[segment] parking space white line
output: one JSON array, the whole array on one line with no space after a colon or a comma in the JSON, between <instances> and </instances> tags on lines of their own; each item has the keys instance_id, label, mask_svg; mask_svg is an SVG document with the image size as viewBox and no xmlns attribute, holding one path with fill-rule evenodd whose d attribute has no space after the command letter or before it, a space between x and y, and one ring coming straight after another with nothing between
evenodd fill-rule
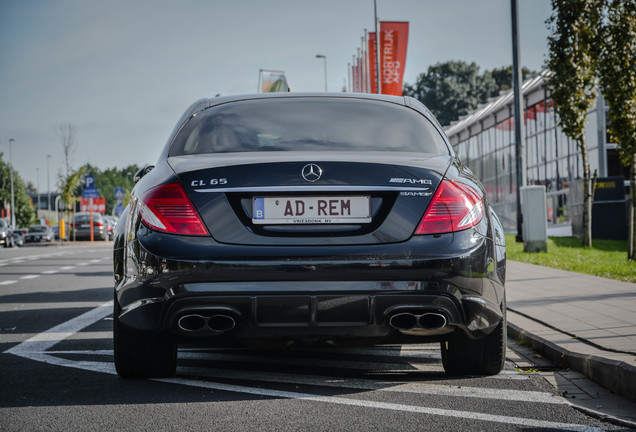
<instances>
[{"instance_id":1,"label":"parking space white line","mask_svg":"<svg viewBox=\"0 0 636 432\"><path fill-rule=\"evenodd\" d=\"M40 354L56 344L109 315L112 313L113 302L111 301L100 306L48 330L33 337L4 352L26 357L29 353Z\"/></svg>"},{"instance_id":2,"label":"parking space white line","mask_svg":"<svg viewBox=\"0 0 636 432\"><path fill-rule=\"evenodd\" d=\"M557 422L473 412L425 407L365 400L284 391L269 389L248 387L244 386L195 380L183 378L168 378L166 379L155 379L155 381L178 384L194 387L277 398L283 398L361 407L439 416L506 424L517 425L530 428L548 428L556 430L562 430L588 432L599 432L603 429L588 426Z\"/></svg>"},{"instance_id":3,"label":"parking space white line","mask_svg":"<svg viewBox=\"0 0 636 432\"><path fill-rule=\"evenodd\" d=\"M512 390L462 386L438 385L421 382L395 381L382 381L350 378L342 379L324 376L293 374L259 371L250 371L226 369L186 367L180 369L184 373L210 378L223 378L271 382L353 389L421 394L457 397L469 397L481 399L508 400L527 402L554 404L568 404L565 400L546 392Z\"/></svg>"},{"instance_id":4,"label":"parking space white line","mask_svg":"<svg viewBox=\"0 0 636 432\"><path fill-rule=\"evenodd\" d=\"M89 356L93 355L104 356L114 356L114 350L76 350L72 351L66 350L60 350L56 351L52 350L49 350L44 353L51 355L74 355Z\"/></svg>"},{"instance_id":5,"label":"parking space white line","mask_svg":"<svg viewBox=\"0 0 636 432\"><path fill-rule=\"evenodd\" d=\"M59 272L59 270L49 270L41 272L42 275L49 275L54 274Z\"/></svg>"},{"instance_id":6,"label":"parking space white line","mask_svg":"<svg viewBox=\"0 0 636 432\"><path fill-rule=\"evenodd\" d=\"M74 266L63 266L65 267L60 267L59 270L70 270L76 267Z\"/></svg>"},{"instance_id":7,"label":"parking space white line","mask_svg":"<svg viewBox=\"0 0 636 432\"><path fill-rule=\"evenodd\" d=\"M60 251L36 255L34 255L27 257L18 257L8 258L0 260L0 266L4 266L10 264L22 263L26 260L35 260L53 258L62 256L66 256L75 254L75 252L79 251L84 254L96 252L100 252L100 249L86 249L90 246L73 246L72 251Z\"/></svg>"},{"instance_id":8,"label":"parking space white line","mask_svg":"<svg viewBox=\"0 0 636 432\"><path fill-rule=\"evenodd\" d=\"M5 281L0 282L0 285L10 285L18 282L15 280L7 280Z\"/></svg>"},{"instance_id":9,"label":"parking space white line","mask_svg":"<svg viewBox=\"0 0 636 432\"><path fill-rule=\"evenodd\" d=\"M376 409L380 409L421 414L497 423L518 425L529 428L545 428L574 431L589 432L597 432L603 429L581 425L465 411L443 409L340 397L318 395L306 393L292 392L197 380L175 377L176 378L156 379L154 381L181 385L276 398L284 398ZM112 362L76 361L57 357L46 351L63 340L72 336L98 321L103 319L112 313L112 301L111 301L35 336L4 352L46 363L111 374L116 374ZM110 349L96 352L110 354ZM194 355L199 353L189 353Z\"/></svg>"},{"instance_id":10,"label":"parking space white line","mask_svg":"<svg viewBox=\"0 0 636 432\"><path fill-rule=\"evenodd\" d=\"M40 277L40 275L39 274L35 274L33 275L26 275L19 278L21 280L25 280L34 279Z\"/></svg>"},{"instance_id":11,"label":"parking space white line","mask_svg":"<svg viewBox=\"0 0 636 432\"><path fill-rule=\"evenodd\" d=\"M324 376L280 373L256 370L252 371L213 368L181 367L180 372L190 375L195 375L207 378L222 378L271 382L328 387L421 394L456 397L469 397L481 399L508 400L537 403L558 404L568 404L563 399L546 392L510 390L463 386L447 386L405 381L382 381L350 378L340 379ZM89 351L47 351L46 354L55 355L86 355L113 356L113 350L91 350ZM198 358L202 360L209 360L209 357L202 353ZM181 350L178 358L184 358Z\"/></svg>"}]
</instances>

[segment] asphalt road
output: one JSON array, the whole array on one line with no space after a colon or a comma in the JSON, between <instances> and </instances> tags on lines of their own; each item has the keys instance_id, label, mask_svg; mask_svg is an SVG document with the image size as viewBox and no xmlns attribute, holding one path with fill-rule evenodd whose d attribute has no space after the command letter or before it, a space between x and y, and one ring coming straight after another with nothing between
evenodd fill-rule
<instances>
[{"instance_id":1,"label":"asphalt road","mask_svg":"<svg viewBox=\"0 0 636 432\"><path fill-rule=\"evenodd\" d=\"M443 373L438 345L388 346L373 348L296 347L283 350L251 350L180 347L177 377L159 380L121 380L114 372L112 349L112 243L98 243L75 246L26 247L0 250L0 430L5 431L203 431L365 430L435 431L626 430L573 409L540 375L517 372L511 362L499 376L451 378Z\"/></svg>"}]
</instances>

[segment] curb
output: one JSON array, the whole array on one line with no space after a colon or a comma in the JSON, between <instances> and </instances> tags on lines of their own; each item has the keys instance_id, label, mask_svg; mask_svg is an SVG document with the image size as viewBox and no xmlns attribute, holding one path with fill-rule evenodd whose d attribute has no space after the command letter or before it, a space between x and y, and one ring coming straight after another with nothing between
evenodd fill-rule
<instances>
[{"instance_id":1,"label":"curb","mask_svg":"<svg viewBox=\"0 0 636 432\"><path fill-rule=\"evenodd\" d=\"M636 367L621 361L608 359L595 355L582 354L565 349L539 336L533 334L508 321L508 334L516 340L522 340L536 351L553 361L560 367L573 369L583 374L603 387L636 402Z\"/></svg>"}]
</instances>

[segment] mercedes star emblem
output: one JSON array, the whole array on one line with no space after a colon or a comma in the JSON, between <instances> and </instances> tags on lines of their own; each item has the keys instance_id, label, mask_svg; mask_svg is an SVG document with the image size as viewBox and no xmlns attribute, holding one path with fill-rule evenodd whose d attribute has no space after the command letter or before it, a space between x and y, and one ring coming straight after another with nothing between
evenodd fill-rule
<instances>
[{"instance_id":1,"label":"mercedes star emblem","mask_svg":"<svg viewBox=\"0 0 636 432\"><path fill-rule=\"evenodd\" d=\"M318 165L311 163L313 164L308 164L303 167L302 172L302 176L306 181L313 182L319 180L322 174L322 169Z\"/></svg>"}]
</instances>

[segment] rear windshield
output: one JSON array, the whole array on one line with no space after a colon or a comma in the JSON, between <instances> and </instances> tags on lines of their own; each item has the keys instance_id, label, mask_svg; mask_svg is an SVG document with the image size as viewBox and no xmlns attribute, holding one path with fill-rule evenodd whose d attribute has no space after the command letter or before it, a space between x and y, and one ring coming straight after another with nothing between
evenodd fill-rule
<instances>
[{"instance_id":1,"label":"rear windshield","mask_svg":"<svg viewBox=\"0 0 636 432\"><path fill-rule=\"evenodd\" d=\"M363 100L333 99L268 99L236 102L208 109L188 122L174 140L168 155L173 156L212 153L271 151L391 151L439 154L450 154L441 135L428 119L412 109L392 103Z\"/></svg>"}]
</instances>

